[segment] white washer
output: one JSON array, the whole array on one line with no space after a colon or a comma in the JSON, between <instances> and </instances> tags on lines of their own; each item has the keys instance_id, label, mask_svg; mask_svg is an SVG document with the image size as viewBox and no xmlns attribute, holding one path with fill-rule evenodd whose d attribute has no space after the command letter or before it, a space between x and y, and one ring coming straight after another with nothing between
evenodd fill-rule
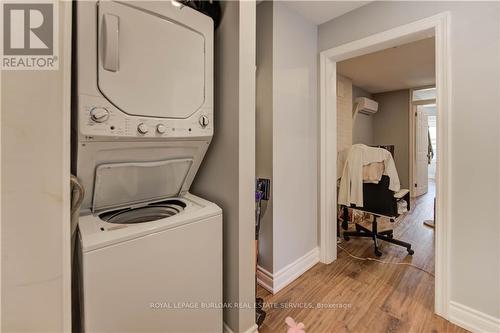
<instances>
[{"instance_id":1,"label":"white washer","mask_svg":"<svg viewBox=\"0 0 500 333\"><path fill-rule=\"evenodd\" d=\"M86 189L79 221L80 236L79 253L81 265L82 326L85 332L222 332L222 211L217 205L192 195L188 191L210 143L213 133L213 22L210 18L186 6L176 7L169 1L77 1L76 6L76 80L73 110L73 171Z\"/></svg>"},{"instance_id":2,"label":"white washer","mask_svg":"<svg viewBox=\"0 0 500 333\"><path fill-rule=\"evenodd\" d=\"M171 201L177 200L186 204L184 210L174 216L144 223L123 224L106 222L92 214L81 216L79 225L81 241L80 259L82 263L84 328L86 332L222 332L222 317L220 306L222 291L222 217L220 208L214 204L200 198L187 194L181 198L166 200Z\"/></svg>"}]
</instances>

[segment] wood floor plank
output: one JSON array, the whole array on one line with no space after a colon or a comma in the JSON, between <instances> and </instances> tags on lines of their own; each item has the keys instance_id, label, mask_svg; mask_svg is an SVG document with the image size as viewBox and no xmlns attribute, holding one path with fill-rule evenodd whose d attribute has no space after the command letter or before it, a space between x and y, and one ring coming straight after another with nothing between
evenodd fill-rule
<instances>
[{"instance_id":1,"label":"wood floor plank","mask_svg":"<svg viewBox=\"0 0 500 333\"><path fill-rule=\"evenodd\" d=\"M429 272L425 272L405 265L392 265L354 259L338 248L338 259L330 265L318 264L274 296L259 286L257 295L265 299L267 317L259 332L263 333L286 332L285 318L289 316L305 324L306 332L322 333L339 332L359 333L396 332L439 332L462 333L467 331L434 314L434 277L428 273L434 274L434 230L423 225L423 221L433 217L434 185L430 184L428 194L420 197L413 203L414 208L395 229L395 237L412 243L415 254L408 257L406 249L390 244L381 243L380 249L384 253L381 259L386 261L411 263ZM341 246L355 256L375 258L371 239L361 239L351 238L350 242L342 242ZM317 304L330 306L340 304L345 307L329 308L318 308ZM309 304L313 307L301 306L296 304ZM284 304L290 304L298 307L285 307Z\"/></svg>"}]
</instances>

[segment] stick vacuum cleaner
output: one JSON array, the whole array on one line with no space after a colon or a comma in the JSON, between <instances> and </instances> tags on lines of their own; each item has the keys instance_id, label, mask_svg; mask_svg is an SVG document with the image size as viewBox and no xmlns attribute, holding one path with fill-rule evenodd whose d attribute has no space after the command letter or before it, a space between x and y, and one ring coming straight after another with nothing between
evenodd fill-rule
<instances>
[{"instance_id":1,"label":"stick vacuum cleaner","mask_svg":"<svg viewBox=\"0 0 500 333\"><path fill-rule=\"evenodd\" d=\"M256 181L256 190L255 195L256 205L255 218L256 216L255 229L255 237L256 259L255 265L256 275L256 286L257 284L257 275L258 253L258 244L260 228L261 223L262 211L262 200L269 201L270 191L270 179L258 178ZM263 299L256 296L256 322L259 328L265 319L266 313L263 309Z\"/></svg>"}]
</instances>

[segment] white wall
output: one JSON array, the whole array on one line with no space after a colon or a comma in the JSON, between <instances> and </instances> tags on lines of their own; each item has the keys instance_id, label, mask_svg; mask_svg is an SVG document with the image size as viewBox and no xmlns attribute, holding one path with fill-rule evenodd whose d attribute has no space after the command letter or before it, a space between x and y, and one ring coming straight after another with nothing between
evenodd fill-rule
<instances>
[{"instance_id":1,"label":"white wall","mask_svg":"<svg viewBox=\"0 0 500 333\"><path fill-rule=\"evenodd\" d=\"M223 268L223 295L224 301L233 304L241 302L251 304L255 301L254 240L254 188L255 166L255 9L255 1L222 2L223 17L220 25L215 33L215 124L213 140L203 163L192 186L192 192L216 203L223 209ZM233 332L246 332L255 325L255 312L253 308L224 308L224 321Z\"/></svg>"},{"instance_id":2,"label":"white wall","mask_svg":"<svg viewBox=\"0 0 500 333\"><path fill-rule=\"evenodd\" d=\"M317 120L317 26L306 20L282 2L274 2L274 53L273 57L274 71L274 112L273 125L274 131L273 170L274 188L273 222L274 244L274 273L313 250L317 245Z\"/></svg>"},{"instance_id":3,"label":"white wall","mask_svg":"<svg viewBox=\"0 0 500 333\"><path fill-rule=\"evenodd\" d=\"M353 127L352 108L353 110L352 87L352 82L350 79L340 75L337 75L337 152L342 151L352 146Z\"/></svg>"},{"instance_id":4,"label":"white wall","mask_svg":"<svg viewBox=\"0 0 500 333\"><path fill-rule=\"evenodd\" d=\"M1 171L1 224L1 332L55 332L70 331L70 255L69 184L70 82L70 61L71 3L60 2L59 7L59 70L35 70L1 71Z\"/></svg>"},{"instance_id":5,"label":"white wall","mask_svg":"<svg viewBox=\"0 0 500 333\"><path fill-rule=\"evenodd\" d=\"M499 139L500 71L500 2L374 2L319 26L319 49L324 50L448 10L451 15L450 47L451 53L451 88L452 92L451 119L451 215L448 219L451 224L451 273L449 281L451 300L500 319L500 260L499 167L500 145Z\"/></svg>"},{"instance_id":6,"label":"white wall","mask_svg":"<svg viewBox=\"0 0 500 333\"><path fill-rule=\"evenodd\" d=\"M372 145L374 136L373 129L373 115L367 115L362 113L358 113L356 117L355 121L353 121L352 140L352 144L362 143L368 145ZM361 97L367 97L372 99L372 95L368 92L361 88L353 85L352 89L352 93L353 103L356 98Z\"/></svg>"}]
</instances>

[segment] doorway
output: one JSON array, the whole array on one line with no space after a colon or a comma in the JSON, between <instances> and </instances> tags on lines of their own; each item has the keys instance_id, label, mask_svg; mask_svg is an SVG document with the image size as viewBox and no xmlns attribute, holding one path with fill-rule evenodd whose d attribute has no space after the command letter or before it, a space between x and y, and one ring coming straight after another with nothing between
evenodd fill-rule
<instances>
[{"instance_id":1,"label":"doorway","mask_svg":"<svg viewBox=\"0 0 500 333\"><path fill-rule=\"evenodd\" d=\"M449 99L448 80L448 40L449 18L447 12L358 40L321 52L320 57L320 150L320 166L318 183L319 191L320 239L320 260L324 263L331 263L336 259L337 253L336 241L337 205L335 182L337 175L336 159L337 143L336 135L337 117L337 89L336 84L337 68L337 62L432 36L436 37L436 103L439 107L440 112L437 116L437 150L436 163L437 173L442 176L437 179L436 190L439 195L439 199L436 203L436 217L437 221L436 236L435 312L443 317L448 318L449 295L447 282L448 278L448 246L450 237L449 224L446 218L449 209L448 180L449 171L448 110Z\"/></svg>"},{"instance_id":2,"label":"doorway","mask_svg":"<svg viewBox=\"0 0 500 333\"><path fill-rule=\"evenodd\" d=\"M411 100L410 117L410 128L413 129L410 144L410 160L412 184L412 197L418 197L428 193L429 187L435 185L436 178L437 134L437 115L438 111L436 103L436 87L412 89L410 95Z\"/></svg>"}]
</instances>

